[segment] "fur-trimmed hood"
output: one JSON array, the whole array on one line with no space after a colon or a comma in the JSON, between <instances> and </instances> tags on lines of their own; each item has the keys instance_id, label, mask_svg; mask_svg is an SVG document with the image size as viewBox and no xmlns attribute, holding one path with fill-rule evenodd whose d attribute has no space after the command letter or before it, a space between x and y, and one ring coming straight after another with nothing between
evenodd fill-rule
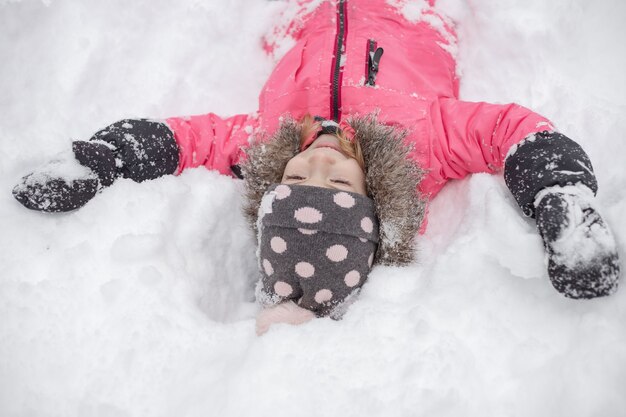
<instances>
[{"instance_id":1,"label":"fur-trimmed hood","mask_svg":"<svg viewBox=\"0 0 626 417\"><path fill-rule=\"evenodd\" d=\"M396 265L405 265L414 261L416 255L415 240L424 219L425 200L417 190L417 186L425 173L408 155L412 148L404 142L407 131L379 123L375 115L350 118L347 123L353 128L362 149L366 167L366 181L368 195L374 200L376 212L380 225L379 234L379 244L375 259L375 264ZM246 158L242 165L242 169L246 191L245 214L252 230L256 233L257 212L264 193L271 184L280 183L283 173L288 161L300 152L300 125L294 119L286 118L272 137L260 137L246 151Z\"/></svg>"}]
</instances>

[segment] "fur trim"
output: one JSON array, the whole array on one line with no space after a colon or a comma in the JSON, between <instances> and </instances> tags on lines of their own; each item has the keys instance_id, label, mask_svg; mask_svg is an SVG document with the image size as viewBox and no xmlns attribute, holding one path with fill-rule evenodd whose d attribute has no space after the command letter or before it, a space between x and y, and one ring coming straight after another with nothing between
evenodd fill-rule
<instances>
[{"instance_id":1,"label":"fur trim","mask_svg":"<svg viewBox=\"0 0 626 417\"><path fill-rule=\"evenodd\" d=\"M425 207L425 200L416 189L425 172L408 156L412 149L404 140L408 131L379 123L375 114L348 119L348 124L355 130L355 137L361 145L366 167L366 179L368 195L375 201L376 214L379 220L380 240L374 263L389 265L405 265L414 261L416 256L415 241L424 217ZM268 139L263 137L253 143L246 151L247 158L242 165L242 171L246 188L246 199L244 211L250 226L256 235L257 211L264 193L271 184L280 182L287 162L299 152L300 134L300 126L294 119L286 118L273 136Z\"/></svg>"},{"instance_id":2,"label":"fur trim","mask_svg":"<svg viewBox=\"0 0 626 417\"><path fill-rule=\"evenodd\" d=\"M257 138L245 152L246 157L241 167L245 185L245 194L244 213L249 224L256 236L257 232L256 222L262 197L269 186L275 183L280 183L286 166L289 160L299 153L300 136L301 130L299 124L291 118L285 118L274 135L270 138L263 136Z\"/></svg>"},{"instance_id":3,"label":"fur trim","mask_svg":"<svg viewBox=\"0 0 626 417\"><path fill-rule=\"evenodd\" d=\"M374 263L390 265L407 265L416 259L415 240L423 221L426 201L417 190L417 186L423 177L425 172L409 157L412 147L407 145L404 140L408 132L405 130L382 124L377 121L376 114L358 118L353 118L348 121L355 131L355 135L361 146L366 166L366 181L368 193L374 200L379 223L380 242Z\"/></svg>"}]
</instances>

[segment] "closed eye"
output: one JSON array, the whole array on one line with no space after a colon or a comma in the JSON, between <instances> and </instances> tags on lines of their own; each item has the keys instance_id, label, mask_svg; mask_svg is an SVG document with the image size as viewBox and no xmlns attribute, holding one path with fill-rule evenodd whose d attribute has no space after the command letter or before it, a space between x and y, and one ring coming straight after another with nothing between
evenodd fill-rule
<instances>
[{"instance_id":1,"label":"closed eye","mask_svg":"<svg viewBox=\"0 0 626 417\"><path fill-rule=\"evenodd\" d=\"M342 184L345 185L350 186L352 185L349 181L341 179L332 179L331 182L336 183Z\"/></svg>"},{"instance_id":2,"label":"closed eye","mask_svg":"<svg viewBox=\"0 0 626 417\"><path fill-rule=\"evenodd\" d=\"M304 180L305 178L305 177L298 175L286 175L285 178L285 180Z\"/></svg>"}]
</instances>

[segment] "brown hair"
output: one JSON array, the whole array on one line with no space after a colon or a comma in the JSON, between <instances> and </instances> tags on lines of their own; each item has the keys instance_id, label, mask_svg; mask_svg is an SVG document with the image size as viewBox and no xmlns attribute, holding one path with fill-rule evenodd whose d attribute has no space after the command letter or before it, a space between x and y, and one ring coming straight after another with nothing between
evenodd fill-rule
<instances>
[{"instance_id":1,"label":"brown hair","mask_svg":"<svg viewBox=\"0 0 626 417\"><path fill-rule=\"evenodd\" d=\"M365 171L365 162L361 146L358 140L355 136L352 142L341 129L338 129L336 134L332 134L339 139L339 144L344 154L345 154L351 158L355 159L363 171ZM306 114L300 121L301 128L300 139L300 148L302 149L307 139L319 132L321 128L321 124L319 121L315 121L313 116Z\"/></svg>"}]
</instances>

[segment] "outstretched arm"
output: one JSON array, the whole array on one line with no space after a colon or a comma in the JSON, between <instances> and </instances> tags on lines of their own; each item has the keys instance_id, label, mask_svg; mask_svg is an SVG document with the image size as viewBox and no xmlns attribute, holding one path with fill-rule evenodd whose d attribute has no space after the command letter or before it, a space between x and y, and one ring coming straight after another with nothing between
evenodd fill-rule
<instances>
[{"instance_id":1,"label":"outstretched arm","mask_svg":"<svg viewBox=\"0 0 626 417\"><path fill-rule=\"evenodd\" d=\"M543 241L548 261L548 274L553 285L558 291L570 298L592 298L609 295L616 291L619 282L620 266L616 243L608 226L597 210L594 196L597 190L597 183L590 160L582 147L569 138L555 131L549 121L528 109L515 104L501 105L462 102L450 99L440 100L441 131L440 146L435 151L442 155L443 166L452 178L460 178L471 172L492 172L504 169L505 181L523 212L537 220L537 227Z\"/></svg>"},{"instance_id":2,"label":"outstretched arm","mask_svg":"<svg viewBox=\"0 0 626 417\"><path fill-rule=\"evenodd\" d=\"M203 166L226 175L233 175L231 167L236 164L240 157L242 148L247 147L251 136L258 125L257 116L242 114L224 118L212 113L185 117L175 117L166 119L167 124L173 132L179 151L179 163L177 173L187 168Z\"/></svg>"},{"instance_id":3,"label":"outstretched arm","mask_svg":"<svg viewBox=\"0 0 626 417\"><path fill-rule=\"evenodd\" d=\"M223 119L213 113L197 116L172 118L165 120L127 119L116 122L98 131L87 141L75 141L72 145L72 150L54 158L51 162L25 177L13 190L14 197L26 207L34 210L52 212L63 212L73 210L83 206L101 189L110 185L120 176L139 182L160 177L164 175L180 173L184 169L202 165L226 175L233 175L231 168L238 160L243 147L247 146L248 139L256 126L256 118L248 115L239 115Z\"/></svg>"},{"instance_id":4,"label":"outstretched arm","mask_svg":"<svg viewBox=\"0 0 626 417\"><path fill-rule=\"evenodd\" d=\"M502 169L506 155L511 146L518 143L533 133L554 129L548 119L522 106L515 104L493 104L481 102L470 102L449 98L437 101L431 110L434 125L439 140L434 143L433 155L441 164L442 175L447 179L465 177L468 173L487 172L496 172Z\"/></svg>"}]
</instances>

